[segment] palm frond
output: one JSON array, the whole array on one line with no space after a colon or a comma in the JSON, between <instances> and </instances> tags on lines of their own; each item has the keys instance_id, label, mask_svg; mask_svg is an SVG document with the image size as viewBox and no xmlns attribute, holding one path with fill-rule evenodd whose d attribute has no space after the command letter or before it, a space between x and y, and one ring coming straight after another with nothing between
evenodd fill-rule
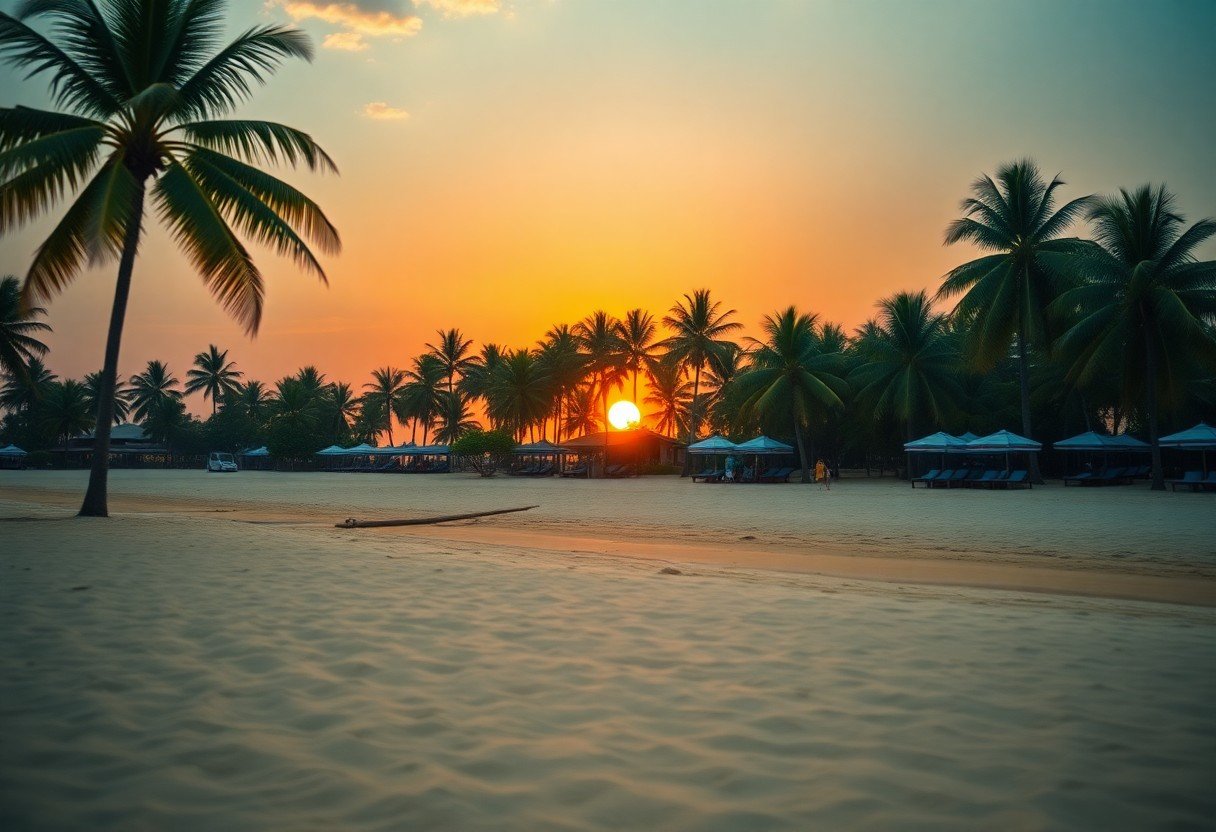
<instances>
[{"instance_id":1,"label":"palm frond","mask_svg":"<svg viewBox=\"0 0 1216 832\"><path fill-rule=\"evenodd\" d=\"M116 113L122 106L117 98L61 48L22 21L6 13L0 12L0 61L19 66L26 70L25 78L31 78L44 73L50 74L50 90L52 99L56 104L92 116L105 117Z\"/></svg>"},{"instance_id":2,"label":"palm frond","mask_svg":"<svg viewBox=\"0 0 1216 832\"><path fill-rule=\"evenodd\" d=\"M278 123L254 120L213 120L202 122L190 122L178 126L189 140L204 147L238 157L247 162L277 163L285 161L294 166L301 161L311 170L320 170L337 173L337 168L333 161L308 134Z\"/></svg>"},{"instance_id":3,"label":"palm frond","mask_svg":"<svg viewBox=\"0 0 1216 832\"><path fill-rule=\"evenodd\" d=\"M279 25L266 25L247 30L203 65L187 80L181 83L181 103L178 115L182 120L208 117L229 111L251 96L255 85L263 85L270 74L289 58L312 59L312 49L308 37L299 30Z\"/></svg>"}]
</instances>

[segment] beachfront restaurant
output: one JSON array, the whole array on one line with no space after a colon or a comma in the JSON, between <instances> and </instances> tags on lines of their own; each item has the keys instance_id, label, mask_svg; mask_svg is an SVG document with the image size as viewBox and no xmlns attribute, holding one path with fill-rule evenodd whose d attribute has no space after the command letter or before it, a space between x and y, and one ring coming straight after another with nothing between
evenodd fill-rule
<instances>
[{"instance_id":1,"label":"beachfront restaurant","mask_svg":"<svg viewBox=\"0 0 1216 832\"><path fill-rule=\"evenodd\" d=\"M654 465L679 466L683 464L686 444L644 427L590 433L561 443L561 448L568 457L577 457L574 468L584 467L585 472L592 477L607 476L627 476L636 474L645 467Z\"/></svg>"},{"instance_id":2,"label":"beachfront restaurant","mask_svg":"<svg viewBox=\"0 0 1216 832\"><path fill-rule=\"evenodd\" d=\"M168 447L153 441L146 434L142 425L131 423L122 423L112 427L110 441L109 468L166 468L192 461L192 457L180 457L176 459ZM66 447L49 449L57 466L66 468L87 467L92 464L95 436L91 431L70 439Z\"/></svg>"}]
</instances>

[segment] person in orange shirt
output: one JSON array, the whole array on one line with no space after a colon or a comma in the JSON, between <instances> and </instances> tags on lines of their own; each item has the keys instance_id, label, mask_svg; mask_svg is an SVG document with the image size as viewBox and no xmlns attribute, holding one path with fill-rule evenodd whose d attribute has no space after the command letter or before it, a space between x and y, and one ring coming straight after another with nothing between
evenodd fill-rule
<instances>
[{"instance_id":1,"label":"person in orange shirt","mask_svg":"<svg viewBox=\"0 0 1216 832\"><path fill-rule=\"evenodd\" d=\"M830 491L830 475L826 466L823 460L820 459L816 462L814 471L815 475L815 479L823 485L824 489Z\"/></svg>"}]
</instances>

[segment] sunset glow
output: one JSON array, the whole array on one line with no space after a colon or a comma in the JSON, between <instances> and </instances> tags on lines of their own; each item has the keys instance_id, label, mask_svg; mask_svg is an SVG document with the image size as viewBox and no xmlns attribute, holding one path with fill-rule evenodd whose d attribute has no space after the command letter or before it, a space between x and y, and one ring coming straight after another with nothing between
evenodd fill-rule
<instances>
[{"instance_id":1,"label":"sunset glow","mask_svg":"<svg viewBox=\"0 0 1216 832\"><path fill-rule=\"evenodd\" d=\"M639 408L632 402L623 399L610 406L608 413L608 419L613 428L620 430L625 430L638 425L641 421L641 414Z\"/></svg>"}]
</instances>

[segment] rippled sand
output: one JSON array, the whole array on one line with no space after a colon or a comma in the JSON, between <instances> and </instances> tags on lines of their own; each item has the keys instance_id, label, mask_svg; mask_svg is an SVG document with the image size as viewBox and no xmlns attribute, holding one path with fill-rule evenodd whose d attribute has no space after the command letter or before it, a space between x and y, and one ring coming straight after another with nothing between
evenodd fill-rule
<instances>
[{"instance_id":1,"label":"rippled sand","mask_svg":"<svg viewBox=\"0 0 1216 832\"><path fill-rule=\"evenodd\" d=\"M61 520L55 480L0 479L0 516L32 518L0 522L0 829L653 829L672 830L1208 828L1216 814L1216 611L1203 607L852 580L713 564L675 563L680 574L660 574L658 562L573 551L560 554L508 544L239 521L201 511L218 503L333 519L518 505L520 496L547 495L538 513L498 519L503 529L560 529L584 512L590 525L623 524L643 537L673 513L689 534L727 535L820 533L831 510L843 535L883 535L864 526L881 487L846 498L791 486L742 511L699 502L751 498L664 481L528 485L404 477L220 477L156 472L119 477L115 490L145 503L110 521ZM1163 511L1181 512L1151 546L1121 537L1136 568L1208 570L1211 529L1182 494L1172 503L1128 495L1106 525L1155 523ZM1004 521L938 529L944 504L888 488L892 536L955 544L960 533L982 538L990 555L1014 539ZM1085 528L1099 517L1095 507L1074 520ZM916 505L930 517L915 535ZM786 517L800 499L807 519ZM1093 542L1076 557L1098 559Z\"/></svg>"}]
</instances>

